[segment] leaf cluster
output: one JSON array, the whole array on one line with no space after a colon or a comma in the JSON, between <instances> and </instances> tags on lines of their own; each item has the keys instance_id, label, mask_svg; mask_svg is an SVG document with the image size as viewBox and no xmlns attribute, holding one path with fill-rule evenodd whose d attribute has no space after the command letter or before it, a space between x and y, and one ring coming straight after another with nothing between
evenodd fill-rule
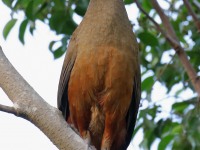
<instances>
[{"instance_id":1,"label":"leaf cluster","mask_svg":"<svg viewBox=\"0 0 200 150\"><path fill-rule=\"evenodd\" d=\"M53 53L54 57L54 58L58 58L62 56L65 52L67 47L68 41L71 35L77 26L77 24L74 20L74 15L84 16L85 13L89 2L89 0L34 0L3 0L4 4L6 4L12 11L12 15L11 13L12 18L6 25L4 28L3 35L5 39L6 39L9 33L14 26L18 20L15 16L14 14L18 13L20 10L20 12L24 12L24 20L20 23L19 32L19 39L22 44L26 43L25 42L24 39L26 30L27 31L28 29L30 33L33 34L35 29L36 29L36 21L40 21L48 25L52 31L54 31L56 34L61 36L61 40L55 41L50 42L49 46L49 50ZM61 46L58 47L54 46L56 43Z\"/></svg>"}]
</instances>

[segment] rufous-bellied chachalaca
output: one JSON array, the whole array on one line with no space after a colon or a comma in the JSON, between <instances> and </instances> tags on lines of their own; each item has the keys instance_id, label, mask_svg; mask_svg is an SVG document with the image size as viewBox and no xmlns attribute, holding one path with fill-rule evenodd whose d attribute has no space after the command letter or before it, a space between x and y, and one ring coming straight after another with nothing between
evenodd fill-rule
<instances>
[{"instance_id":1,"label":"rufous-bellied chachalaca","mask_svg":"<svg viewBox=\"0 0 200 150\"><path fill-rule=\"evenodd\" d=\"M140 99L140 74L138 45L126 12L123 0L90 0L90 2L86 13L82 21L73 34L70 41L65 58L60 79L58 93L58 108L62 111L63 115L69 124L72 124L79 132L83 139L89 139L91 145L93 145L99 150L125 150L130 143L136 120Z\"/></svg>"}]
</instances>

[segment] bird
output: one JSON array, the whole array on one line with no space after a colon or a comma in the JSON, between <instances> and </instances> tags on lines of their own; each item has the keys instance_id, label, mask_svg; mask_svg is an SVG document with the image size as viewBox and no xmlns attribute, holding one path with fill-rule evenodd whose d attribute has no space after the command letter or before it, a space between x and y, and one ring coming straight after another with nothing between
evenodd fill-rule
<instances>
[{"instance_id":1,"label":"bird","mask_svg":"<svg viewBox=\"0 0 200 150\"><path fill-rule=\"evenodd\" d=\"M65 57L61 73L58 89L57 107L61 111L64 118L69 124L73 125L83 139L87 141L89 144L94 145L97 150L126 150L131 140L135 125L140 102L141 86L141 78L139 56L139 47L126 11L123 0L90 0L88 7L82 21L72 34Z\"/></svg>"}]
</instances>

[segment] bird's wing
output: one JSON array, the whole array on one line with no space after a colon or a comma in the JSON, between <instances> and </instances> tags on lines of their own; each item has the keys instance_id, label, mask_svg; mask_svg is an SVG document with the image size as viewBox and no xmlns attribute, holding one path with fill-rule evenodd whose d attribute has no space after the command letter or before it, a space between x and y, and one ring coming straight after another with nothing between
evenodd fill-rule
<instances>
[{"instance_id":1,"label":"bird's wing","mask_svg":"<svg viewBox=\"0 0 200 150\"><path fill-rule=\"evenodd\" d=\"M140 101L141 95L140 97L141 93L141 76L139 66L138 64L138 70L137 70L135 75L134 77L134 81L132 97L131 103L129 109L127 116L127 132L125 146L127 148L132 138L132 136L134 129L137 117Z\"/></svg>"},{"instance_id":2,"label":"bird's wing","mask_svg":"<svg viewBox=\"0 0 200 150\"><path fill-rule=\"evenodd\" d=\"M57 106L60 111L62 111L63 116L64 116L66 120L69 114L68 97L68 84L72 68L73 68L76 58L77 53L77 49L75 48L73 40L72 42L71 40L65 57L65 58L61 74L59 83L57 99Z\"/></svg>"}]
</instances>

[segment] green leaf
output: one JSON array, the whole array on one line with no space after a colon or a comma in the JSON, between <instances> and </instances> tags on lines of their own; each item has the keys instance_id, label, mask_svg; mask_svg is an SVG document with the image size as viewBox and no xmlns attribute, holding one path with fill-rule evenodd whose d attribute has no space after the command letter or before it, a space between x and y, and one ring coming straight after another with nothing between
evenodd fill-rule
<instances>
[{"instance_id":1,"label":"green leaf","mask_svg":"<svg viewBox=\"0 0 200 150\"><path fill-rule=\"evenodd\" d=\"M33 35L33 33L35 29L35 24L36 23L32 22L31 21L29 30L32 35Z\"/></svg>"},{"instance_id":2,"label":"green leaf","mask_svg":"<svg viewBox=\"0 0 200 150\"><path fill-rule=\"evenodd\" d=\"M190 104L186 101L182 101L184 102L175 103L172 105L172 109L174 112L175 113L179 114L183 114L184 111L189 105Z\"/></svg>"},{"instance_id":3,"label":"green leaf","mask_svg":"<svg viewBox=\"0 0 200 150\"><path fill-rule=\"evenodd\" d=\"M25 10L27 7L30 1L31 0L16 0L16 1L12 7L13 11L16 11L21 10L25 11Z\"/></svg>"},{"instance_id":4,"label":"green leaf","mask_svg":"<svg viewBox=\"0 0 200 150\"><path fill-rule=\"evenodd\" d=\"M59 9L64 9L65 7L65 0L53 0L54 6L55 4L56 9L61 10ZM68 2L69 2L69 1L68 0Z\"/></svg>"},{"instance_id":5,"label":"green leaf","mask_svg":"<svg viewBox=\"0 0 200 150\"><path fill-rule=\"evenodd\" d=\"M139 39L140 37L141 42L142 42L146 45L152 46L156 47L154 46L158 46L158 39L152 34L149 32L145 31L138 34Z\"/></svg>"},{"instance_id":6,"label":"green leaf","mask_svg":"<svg viewBox=\"0 0 200 150\"><path fill-rule=\"evenodd\" d=\"M65 36L59 41L51 41L49 45L49 50L53 53L54 57L54 59L56 59L60 57L66 52L68 41L70 37L66 35L67 36ZM57 43L59 43L59 45L61 41L61 45L61 46L57 48L54 48L54 44Z\"/></svg>"},{"instance_id":7,"label":"green leaf","mask_svg":"<svg viewBox=\"0 0 200 150\"><path fill-rule=\"evenodd\" d=\"M11 7L13 2L13 0L2 0L4 4L8 6L9 7Z\"/></svg>"},{"instance_id":8,"label":"green leaf","mask_svg":"<svg viewBox=\"0 0 200 150\"><path fill-rule=\"evenodd\" d=\"M20 40L23 45L24 43L24 36L28 22L28 19L25 19L21 24L19 30L19 40Z\"/></svg>"},{"instance_id":9,"label":"green leaf","mask_svg":"<svg viewBox=\"0 0 200 150\"><path fill-rule=\"evenodd\" d=\"M76 4L76 8L74 10L78 15L83 16L84 16L87 9L87 8L89 1L87 0L78 0Z\"/></svg>"},{"instance_id":10,"label":"green leaf","mask_svg":"<svg viewBox=\"0 0 200 150\"><path fill-rule=\"evenodd\" d=\"M154 131L154 132L157 137L162 138L162 137L165 133L164 134L163 130L165 126L165 125L169 125L171 122L168 120L161 119L156 123L156 127ZM156 113L155 115L157 115Z\"/></svg>"},{"instance_id":11,"label":"green leaf","mask_svg":"<svg viewBox=\"0 0 200 150\"><path fill-rule=\"evenodd\" d=\"M75 29L76 29L77 25L74 21L72 17L72 15L70 11L62 10L58 10L60 11L55 12L51 17L49 21L50 21L49 24L51 29L56 31L57 34L64 34L71 35Z\"/></svg>"},{"instance_id":12,"label":"green leaf","mask_svg":"<svg viewBox=\"0 0 200 150\"><path fill-rule=\"evenodd\" d=\"M56 59L62 56L65 52L65 51L62 46L60 47L53 52L54 56L54 59Z\"/></svg>"},{"instance_id":13,"label":"green leaf","mask_svg":"<svg viewBox=\"0 0 200 150\"><path fill-rule=\"evenodd\" d=\"M124 0L124 3L127 4L132 4L133 2L133 0Z\"/></svg>"},{"instance_id":14,"label":"green leaf","mask_svg":"<svg viewBox=\"0 0 200 150\"><path fill-rule=\"evenodd\" d=\"M152 10L151 2L148 0L143 0L142 3L142 5L146 12L150 12L150 10Z\"/></svg>"},{"instance_id":15,"label":"green leaf","mask_svg":"<svg viewBox=\"0 0 200 150\"><path fill-rule=\"evenodd\" d=\"M142 91L145 91L150 92L154 83L154 77L152 76L150 76L145 79L144 80L142 83Z\"/></svg>"},{"instance_id":16,"label":"green leaf","mask_svg":"<svg viewBox=\"0 0 200 150\"><path fill-rule=\"evenodd\" d=\"M173 127L171 134L176 135L180 135L180 134L183 130L183 128L181 124L177 124L177 125Z\"/></svg>"},{"instance_id":17,"label":"green leaf","mask_svg":"<svg viewBox=\"0 0 200 150\"><path fill-rule=\"evenodd\" d=\"M4 39L7 39L7 37L11 30L15 24L17 20L18 19L11 19L5 26L3 30L3 35Z\"/></svg>"},{"instance_id":18,"label":"green leaf","mask_svg":"<svg viewBox=\"0 0 200 150\"><path fill-rule=\"evenodd\" d=\"M34 7L34 2L35 1L31 0L28 5L25 11L25 13L28 19L33 20L34 20L34 11L33 13Z\"/></svg>"},{"instance_id":19,"label":"green leaf","mask_svg":"<svg viewBox=\"0 0 200 150\"><path fill-rule=\"evenodd\" d=\"M158 146L158 150L166 150L167 147L170 142L174 139L174 135L168 135L163 138L161 140Z\"/></svg>"},{"instance_id":20,"label":"green leaf","mask_svg":"<svg viewBox=\"0 0 200 150\"><path fill-rule=\"evenodd\" d=\"M49 45L49 50L53 53L54 52L53 48L54 44L58 41L51 41Z\"/></svg>"}]
</instances>

